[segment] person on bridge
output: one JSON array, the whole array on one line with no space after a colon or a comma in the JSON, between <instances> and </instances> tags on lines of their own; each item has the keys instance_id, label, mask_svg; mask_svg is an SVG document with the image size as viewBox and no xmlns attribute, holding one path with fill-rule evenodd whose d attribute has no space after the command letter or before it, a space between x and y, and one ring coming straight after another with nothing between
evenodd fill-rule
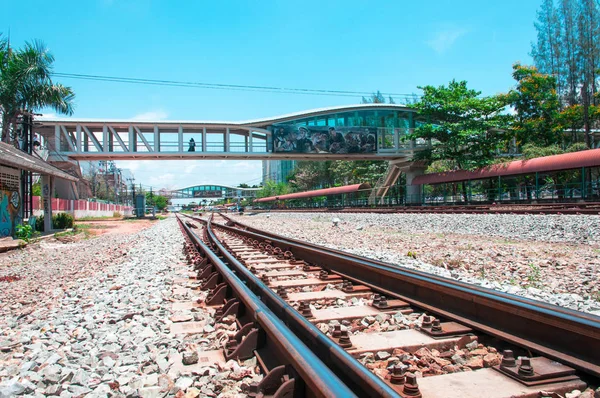
<instances>
[{"instance_id":1,"label":"person on bridge","mask_svg":"<svg viewBox=\"0 0 600 398\"><path fill-rule=\"evenodd\" d=\"M195 150L196 144L194 139L192 137L189 142L189 145L188 152L195 152Z\"/></svg>"}]
</instances>

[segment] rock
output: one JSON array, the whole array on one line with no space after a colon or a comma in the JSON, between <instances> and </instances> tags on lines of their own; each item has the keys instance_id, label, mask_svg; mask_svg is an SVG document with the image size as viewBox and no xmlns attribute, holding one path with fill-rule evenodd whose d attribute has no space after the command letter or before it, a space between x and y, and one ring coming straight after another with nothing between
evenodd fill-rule
<instances>
[{"instance_id":1,"label":"rock","mask_svg":"<svg viewBox=\"0 0 600 398\"><path fill-rule=\"evenodd\" d=\"M471 351L472 350L474 350L478 348L478 344L477 340L475 340L465 345L465 349L466 348Z\"/></svg>"},{"instance_id":2,"label":"rock","mask_svg":"<svg viewBox=\"0 0 600 398\"><path fill-rule=\"evenodd\" d=\"M467 364L465 365L474 370L483 368L483 361L481 357L477 356L478 357L473 357L469 359L466 363Z\"/></svg>"},{"instance_id":3,"label":"rock","mask_svg":"<svg viewBox=\"0 0 600 398\"><path fill-rule=\"evenodd\" d=\"M80 368L75 371L71 380L72 385L73 384L82 385L87 385L88 380L89 378L89 374L84 370Z\"/></svg>"},{"instance_id":4,"label":"rock","mask_svg":"<svg viewBox=\"0 0 600 398\"><path fill-rule=\"evenodd\" d=\"M384 351L380 351L378 352L377 352L376 356L378 360L384 360L390 357L392 355L389 353Z\"/></svg>"},{"instance_id":5,"label":"rock","mask_svg":"<svg viewBox=\"0 0 600 398\"><path fill-rule=\"evenodd\" d=\"M159 379L158 378L158 374L154 373L151 374L146 376L143 383L144 387L149 386L157 386L158 384Z\"/></svg>"},{"instance_id":6,"label":"rock","mask_svg":"<svg viewBox=\"0 0 600 398\"><path fill-rule=\"evenodd\" d=\"M579 390L573 390L572 392L568 393L565 394L565 398L577 398L581 396L582 392Z\"/></svg>"},{"instance_id":7,"label":"rock","mask_svg":"<svg viewBox=\"0 0 600 398\"><path fill-rule=\"evenodd\" d=\"M185 392L184 398L195 398L199 396L201 391L195 388L189 388L186 393Z\"/></svg>"},{"instance_id":8,"label":"rock","mask_svg":"<svg viewBox=\"0 0 600 398\"><path fill-rule=\"evenodd\" d=\"M180 377L175 384L178 387L182 390L186 390L188 388L193 385L194 381L192 378L188 377Z\"/></svg>"},{"instance_id":9,"label":"rock","mask_svg":"<svg viewBox=\"0 0 600 398\"><path fill-rule=\"evenodd\" d=\"M13 379L5 386L0 386L0 397L4 398L13 397L13 396L23 394L26 390L26 386L19 382L15 379Z\"/></svg>"},{"instance_id":10,"label":"rock","mask_svg":"<svg viewBox=\"0 0 600 398\"><path fill-rule=\"evenodd\" d=\"M196 351L189 352L189 351L183 353L182 361L184 365L190 365L198 363L199 359L198 352Z\"/></svg>"},{"instance_id":11,"label":"rock","mask_svg":"<svg viewBox=\"0 0 600 398\"><path fill-rule=\"evenodd\" d=\"M102 364L105 366L110 369L113 368L116 362L115 361L111 356L105 356L102 360Z\"/></svg>"},{"instance_id":12,"label":"rock","mask_svg":"<svg viewBox=\"0 0 600 398\"><path fill-rule=\"evenodd\" d=\"M484 367L489 367L496 366L500 365L501 361L501 355L494 353L489 353L483 357L483 363Z\"/></svg>"},{"instance_id":13,"label":"rock","mask_svg":"<svg viewBox=\"0 0 600 398\"><path fill-rule=\"evenodd\" d=\"M462 365L466 364L466 359L462 356L458 354L454 354L451 358L451 359L454 363L458 365Z\"/></svg>"},{"instance_id":14,"label":"rock","mask_svg":"<svg viewBox=\"0 0 600 398\"><path fill-rule=\"evenodd\" d=\"M170 376L166 374L161 374L158 378L158 385L161 389L162 392L166 392L171 390L174 386L174 383Z\"/></svg>"},{"instance_id":15,"label":"rock","mask_svg":"<svg viewBox=\"0 0 600 398\"><path fill-rule=\"evenodd\" d=\"M54 353L44 362L47 364L52 365L58 362L58 361L63 358L59 355L55 353Z\"/></svg>"},{"instance_id":16,"label":"rock","mask_svg":"<svg viewBox=\"0 0 600 398\"><path fill-rule=\"evenodd\" d=\"M49 385L46 389L44 393L48 396L54 396L59 395L61 394L63 390L62 386L57 384L52 384L54 385Z\"/></svg>"},{"instance_id":17,"label":"rock","mask_svg":"<svg viewBox=\"0 0 600 398\"><path fill-rule=\"evenodd\" d=\"M42 371L43 376L46 383L49 384L57 383L60 379L61 367L58 365L52 365L44 368Z\"/></svg>"},{"instance_id":18,"label":"rock","mask_svg":"<svg viewBox=\"0 0 600 398\"><path fill-rule=\"evenodd\" d=\"M163 394L160 390L160 387L156 386L154 387L145 387L138 390L140 398L158 398L163 396Z\"/></svg>"},{"instance_id":19,"label":"rock","mask_svg":"<svg viewBox=\"0 0 600 398\"><path fill-rule=\"evenodd\" d=\"M138 336L143 339L152 338L153 338L157 335L156 334L150 327L146 327Z\"/></svg>"},{"instance_id":20,"label":"rock","mask_svg":"<svg viewBox=\"0 0 600 398\"><path fill-rule=\"evenodd\" d=\"M84 386L72 385L67 386L67 390L76 396L81 396L86 394L92 391L90 388Z\"/></svg>"}]
</instances>

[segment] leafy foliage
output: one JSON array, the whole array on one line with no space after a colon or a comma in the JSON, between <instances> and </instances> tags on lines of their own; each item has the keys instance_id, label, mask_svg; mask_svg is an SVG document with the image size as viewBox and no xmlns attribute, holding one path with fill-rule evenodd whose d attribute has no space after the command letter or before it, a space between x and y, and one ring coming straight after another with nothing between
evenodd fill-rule
<instances>
[{"instance_id":1,"label":"leafy foliage","mask_svg":"<svg viewBox=\"0 0 600 398\"><path fill-rule=\"evenodd\" d=\"M281 195L286 194L290 192L290 187L286 184L281 182L277 183L271 180L267 180L261 189L257 193L257 198L267 197Z\"/></svg>"},{"instance_id":2,"label":"leafy foliage","mask_svg":"<svg viewBox=\"0 0 600 398\"><path fill-rule=\"evenodd\" d=\"M34 232L32 227L30 225L26 224L21 224L16 226L15 231L16 238L19 239L26 241L24 242L29 242L29 241L32 237Z\"/></svg>"},{"instance_id":3,"label":"leafy foliage","mask_svg":"<svg viewBox=\"0 0 600 398\"><path fill-rule=\"evenodd\" d=\"M512 127L519 144L531 143L544 146L558 144L562 139L562 127L560 122L559 101L556 89L556 79L549 75L539 73L537 68L523 65L516 63L513 67L513 77L517 82L517 87L505 95L505 99L514 109L516 113Z\"/></svg>"},{"instance_id":4,"label":"leafy foliage","mask_svg":"<svg viewBox=\"0 0 600 398\"><path fill-rule=\"evenodd\" d=\"M147 204L150 206L156 206L156 208L160 211L164 210L168 205L169 204L169 200L167 197L160 195L155 194L151 192L146 192L146 196Z\"/></svg>"},{"instance_id":5,"label":"leafy foliage","mask_svg":"<svg viewBox=\"0 0 600 398\"><path fill-rule=\"evenodd\" d=\"M429 163L440 160L453 161L460 169L473 169L485 166L493 162L497 148L508 139L504 131L511 117L501 114L507 104L505 96L480 97L480 92L468 88L466 81L457 81L453 80L446 86L442 85L438 87L430 86L418 87L424 91L421 100L410 106L419 111L422 117L433 122L424 124L416 128L411 138L415 140L419 138L432 141L432 147L428 150L421 151L416 154L415 160L423 160Z\"/></svg>"},{"instance_id":6,"label":"leafy foliage","mask_svg":"<svg viewBox=\"0 0 600 398\"><path fill-rule=\"evenodd\" d=\"M71 214L67 213L59 213L52 216L52 229L60 229L73 228L74 224L74 218ZM36 223L35 227L36 231L44 232L44 217L36 217Z\"/></svg>"},{"instance_id":7,"label":"leafy foliage","mask_svg":"<svg viewBox=\"0 0 600 398\"><path fill-rule=\"evenodd\" d=\"M73 114L74 100L74 94L71 88L53 82L51 77L54 58L41 41L28 42L21 49L11 49L7 40L0 36L0 113L2 113L2 134L1 138L3 142L9 142L11 137L11 126L13 130L19 116L26 111L32 112L47 107L53 108L56 112L69 115Z\"/></svg>"}]
</instances>

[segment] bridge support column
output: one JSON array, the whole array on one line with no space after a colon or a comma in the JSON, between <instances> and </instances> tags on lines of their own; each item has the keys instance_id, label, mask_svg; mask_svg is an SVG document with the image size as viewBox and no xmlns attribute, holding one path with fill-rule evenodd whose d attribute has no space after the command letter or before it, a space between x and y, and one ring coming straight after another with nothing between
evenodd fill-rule
<instances>
[{"instance_id":1,"label":"bridge support column","mask_svg":"<svg viewBox=\"0 0 600 398\"><path fill-rule=\"evenodd\" d=\"M44 217L44 231L49 233L52 229L52 198L54 190L54 177L47 175L42 175L41 182L42 199L43 203Z\"/></svg>"},{"instance_id":2,"label":"bridge support column","mask_svg":"<svg viewBox=\"0 0 600 398\"><path fill-rule=\"evenodd\" d=\"M418 167L410 166L401 170L404 172L406 177L406 183L405 204L421 204L423 199L422 194L422 185L413 185L412 182L414 178L425 173L425 167Z\"/></svg>"}]
</instances>

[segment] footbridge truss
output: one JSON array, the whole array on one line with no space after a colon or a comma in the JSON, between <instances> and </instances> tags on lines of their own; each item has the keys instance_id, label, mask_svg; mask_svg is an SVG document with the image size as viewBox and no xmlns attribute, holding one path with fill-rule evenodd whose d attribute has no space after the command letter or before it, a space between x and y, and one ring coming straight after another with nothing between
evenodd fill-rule
<instances>
[{"instance_id":1,"label":"footbridge truss","mask_svg":"<svg viewBox=\"0 0 600 398\"><path fill-rule=\"evenodd\" d=\"M427 142L418 142L405 139L414 127L412 116L413 111L403 106L386 104L362 104L308 111L272 118L241 122L171 121L137 121L65 119L37 121L36 132L41 134L49 151L49 161L80 160L186 159L258 159L331 160L336 159L369 160L409 160L414 151L427 146ZM283 123L295 123L299 121L309 126L352 126L355 121L361 122L356 126L376 126L378 137L376 151L368 153L307 153L275 152L272 137L273 126ZM377 119L377 114L394 115L392 122L382 116ZM397 120L408 121L410 116L411 124L405 126Z\"/></svg>"}]
</instances>

